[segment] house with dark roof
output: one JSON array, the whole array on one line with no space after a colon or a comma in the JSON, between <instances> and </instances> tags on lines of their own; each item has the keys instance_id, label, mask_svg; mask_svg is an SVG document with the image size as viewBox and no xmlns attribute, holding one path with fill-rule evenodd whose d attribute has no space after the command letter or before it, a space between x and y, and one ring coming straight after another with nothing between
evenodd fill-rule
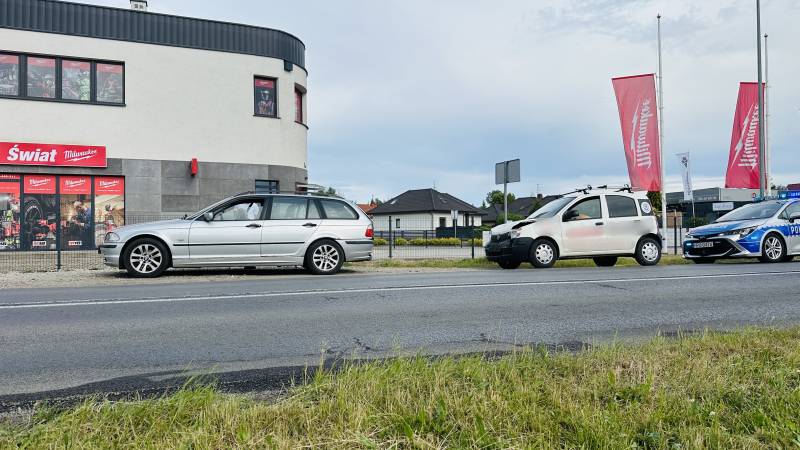
<instances>
[{"instance_id":1,"label":"house with dark roof","mask_svg":"<svg viewBox=\"0 0 800 450\"><path fill-rule=\"evenodd\" d=\"M470 204L449 194L440 192L434 189L419 189L407 191L377 206L370 211L376 231L388 231L390 217L392 229L397 231L410 230L416 231L423 230L433 230L455 226L462 227L469 225L478 226L482 225L482 218L486 213ZM454 224L452 211L457 211L457 220Z\"/></svg>"},{"instance_id":2,"label":"house with dark roof","mask_svg":"<svg viewBox=\"0 0 800 450\"><path fill-rule=\"evenodd\" d=\"M523 217L527 217L535 210L560 197L556 195L551 195L545 196L539 195L535 197L525 197L517 198L508 204L508 209L509 215L515 215ZM487 214L483 218L483 223L493 225L497 223L498 217L502 217L504 213L504 208L503 204L493 204L481 209Z\"/></svg>"}]
</instances>

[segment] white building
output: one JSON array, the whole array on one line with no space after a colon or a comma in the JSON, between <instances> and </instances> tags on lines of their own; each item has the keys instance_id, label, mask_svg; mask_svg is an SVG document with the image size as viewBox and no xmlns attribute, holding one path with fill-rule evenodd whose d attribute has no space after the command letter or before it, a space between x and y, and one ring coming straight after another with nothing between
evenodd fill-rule
<instances>
[{"instance_id":1,"label":"white building","mask_svg":"<svg viewBox=\"0 0 800 450\"><path fill-rule=\"evenodd\" d=\"M485 212L449 194L439 192L433 189L421 189L419 190L410 190L379 205L373 209L369 213L373 218L375 230L381 232L389 231L390 225L392 231L413 233L421 231L447 233L440 230L448 228L473 226L477 227L481 226ZM457 220L453 221L453 211L457 211Z\"/></svg>"},{"instance_id":2,"label":"white building","mask_svg":"<svg viewBox=\"0 0 800 450\"><path fill-rule=\"evenodd\" d=\"M133 216L176 215L196 210L229 195L252 190L291 191L307 183L307 76L304 44L291 34L273 29L146 12L146 2L133 2L137 9L120 9L50 0L0 0L0 213L7 219L0 235L0 246L28 248L31 243L18 242L21 235L32 235L39 224L20 223L32 211L37 220L52 222L74 213L65 205L83 203L82 209L95 212L94 229L103 221L101 208L114 210L117 223Z\"/></svg>"}]
</instances>

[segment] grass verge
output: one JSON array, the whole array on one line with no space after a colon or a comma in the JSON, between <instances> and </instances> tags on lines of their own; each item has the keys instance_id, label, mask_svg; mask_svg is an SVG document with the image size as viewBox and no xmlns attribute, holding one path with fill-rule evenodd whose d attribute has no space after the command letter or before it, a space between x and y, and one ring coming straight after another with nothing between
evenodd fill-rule
<instances>
[{"instance_id":1,"label":"grass verge","mask_svg":"<svg viewBox=\"0 0 800 450\"><path fill-rule=\"evenodd\" d=\"M476 357L426 359L408 358L346 367L337 373L319 373L275 403L258 402L244 397L218 393L211 387L193 387L166 398L129 402L89 401L67 412L39 411L28 426L0 427L0 448L528 448L793 448L800 445L800 329L778 330L747 329L727 334L709 333L675 339L658 338L641 346L607 345L576 353L550 353L542 349L525 350L496 359Z\"/></svg>"},{"instance_id":2,"label":"grass verge","mask_svg":"<svg viewBox=\"0 0 800 450\"><path fill-rule=\"evenodd\" d=\"M473 259L455 259L449 260L427 259L390 259L378 260L361 263L349 263L354 267L406 268L469 268L492 269L499 269L497 263L491 262L484 258L477 258ZM561 260L556 263L555 268L597 267L592 259L575 259L573 260ZM663 255L660 264L663 265L675 265L690 264L692 263L676 255ZM638 263L632 258L623 257L618 260L617 266L638 266ZM520 268L534 268L529 264L523 264Z\"/></svg>"}]
</instances>

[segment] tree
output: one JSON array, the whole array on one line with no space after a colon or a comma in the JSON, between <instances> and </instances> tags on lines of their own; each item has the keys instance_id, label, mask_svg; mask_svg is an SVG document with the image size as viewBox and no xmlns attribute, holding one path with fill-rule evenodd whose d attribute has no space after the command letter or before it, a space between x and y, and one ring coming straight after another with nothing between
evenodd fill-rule
<instances>
[{"instance_id":1,"label":"tree","mask_svg":"<svg viewBox=\"0 0 800 450\"><path fill-rule=\"evenodd\" d=\"M503 204L503 192L499 190L493 190L487 194L485 201L488 205L492 205L496 204L501 205ZM507 198L509 203L513 202L516 198L514 194L509 192Z\"/></svg>"},{"instance_id":2,"label":"tree","mask_svg":"<svg viewBox=\"0 0 800 450\"><path fill-rule=\"evenodd\" d=\"M647 193L648 198L654 211L660 214L662 206L661 197L661 193L658 191L652 191Z\"/></svg>"}]
</instances>

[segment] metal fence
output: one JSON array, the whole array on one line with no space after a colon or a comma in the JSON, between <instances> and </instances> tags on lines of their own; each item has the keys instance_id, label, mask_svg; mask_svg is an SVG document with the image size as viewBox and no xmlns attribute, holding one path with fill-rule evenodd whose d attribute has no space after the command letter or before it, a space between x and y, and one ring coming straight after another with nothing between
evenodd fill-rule
<instances>
[{"instance_id":1,"label":"metal fence","mask_svg":"<svg viewBox=\"0 0 800 450\"><path fill-rule=\"evenodd\" d=\"M373 252L373 259L457 259L480 258L485 257L482 240L482 231L479 218L461 215L454 225L451 217L441 217L430 215L406 215L374 217L373 222L375 230L375 246Z\"/></svg>"},{"instance_id":2,"label":"metal fence","mask_svg":"<svg viewBox=\"0 0 800 450\"><path fill-rule=\"evenodd\" d=\"M97 242L91 242L76 249L69 248L69 242L65 242L61 228L64 224L54 221L46 230L46 235L40 236L41 242L47 244L40 250L33 250L33 245L26 245L24 250L0 250L0 273L15 272L43 272L63 270L98 270L103 268L102 256L97 252L96 246ZM183 216L167 215L128 215L124 216L126 225L178 218ZM103 235L100 224L91 224L85 236Z\"/></svg>"}]
</instances>

